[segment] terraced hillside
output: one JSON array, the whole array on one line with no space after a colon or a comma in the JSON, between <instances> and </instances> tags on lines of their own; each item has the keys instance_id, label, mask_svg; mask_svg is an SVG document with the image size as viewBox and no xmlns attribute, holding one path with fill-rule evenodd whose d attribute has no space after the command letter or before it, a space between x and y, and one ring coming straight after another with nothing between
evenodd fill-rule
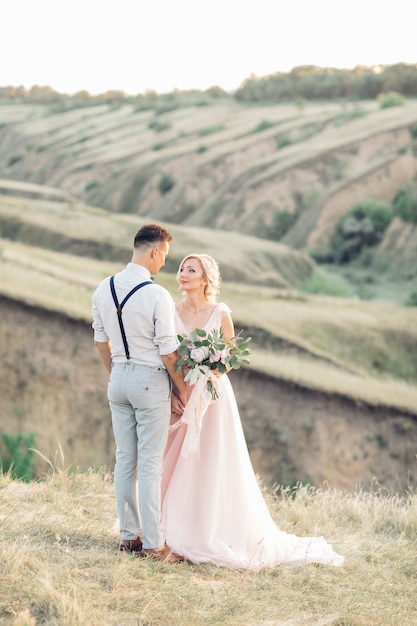
<instances>
[{"instance_id":1,"label":"terraced hillside","mask_svg":"<svg viewBox=\"0 0 417 626\"><path fill-rule=\"evenodd\" d=\"M309 251L325 250L338 222L355 203L370 197L391 201L399 188L415 179L417 172L417 143L410 129L417 120L417 100L408 100L404 105L380 110L376 101L345 104L334 102L304 105L251 106L240 104L232 99L225 99L216 104L157 110L136 111L130 104L116 108L106 105L54 114L42 106L0 107L0 177L55 187L86 203L118 213L127 213L189 226L200 226L260 236L271 235L294 248ZM393 262L400 265L404 249L407 259L401 264L407 268L415 259L417 229L408 227L396 220L379 249ZM279 218L285 227L277 228Z\"/></svg>"}]
</instances>

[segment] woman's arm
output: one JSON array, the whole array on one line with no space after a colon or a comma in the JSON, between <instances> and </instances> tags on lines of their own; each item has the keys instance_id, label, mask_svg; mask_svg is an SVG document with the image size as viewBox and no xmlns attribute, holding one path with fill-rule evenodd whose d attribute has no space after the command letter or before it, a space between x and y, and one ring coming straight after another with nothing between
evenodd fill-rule
<instances>
[{"instance_id":1,"label":"woman's arm","mask_svg":"<svg viewBox=\"0 0 417 626\"><path fill-rule=\"evenodd\" d=\"M227 341L228 340L234 337L235 332L234 330L234 326L230 313L226 311L225 310L222 314L222 323L221 321L224 337Z\"/></svg>"},{"instance_id":2,"label":"woman's arm","mask_svg":"<svg viewBox=\"0 0 417 626\"><path fill-rule=\"evenodd\" d=\"M221 325L224 339L226 340L233 339L235 331L234 330L234 325L230 314L227 310L222 313ZM230 369L229 367L226 372L221 373L216 369L212 371L216 376L220 378L223 374L227 374Z\"/></svg>"}]
</instances>

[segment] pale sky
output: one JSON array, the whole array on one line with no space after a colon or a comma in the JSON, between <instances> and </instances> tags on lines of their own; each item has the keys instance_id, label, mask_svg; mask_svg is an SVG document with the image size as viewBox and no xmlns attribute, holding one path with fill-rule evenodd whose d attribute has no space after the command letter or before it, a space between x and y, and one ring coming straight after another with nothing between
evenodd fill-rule
<instances>
[{"instance_id":1,"label":"pale sky","mask_svg":"<svg viewBox=\"0 0 417 626\"><path fill-rule=\"evenodd\" d=\"M351 69L357 65L393 64L398 62L417 63L417 42L415 32L414 0L397 0L391 2L369 0L223 0L0 0L0 86L18 86L47 85L60 92L71 93L85 89L93 95L113 89L135 95L151 88L161 93L179 89L206 89L216 84L227 90L235 90L251 73L261 76L280 71L286 72L298 65L313 65Z\"/></svg>"}]
</instances>

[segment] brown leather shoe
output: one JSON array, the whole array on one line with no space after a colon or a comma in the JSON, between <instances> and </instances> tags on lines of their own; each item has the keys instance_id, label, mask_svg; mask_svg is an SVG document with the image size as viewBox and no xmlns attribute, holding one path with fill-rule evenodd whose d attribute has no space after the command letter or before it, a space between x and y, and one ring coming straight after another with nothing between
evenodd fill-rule
<instances>
[{"instance_id":1,"label":"brown leather shoe","mask_svg":"<svg viewBox=\"0 0 417 626\"><path fill-rule=\"evenodd\" d=\"M119 545L119 550L123 552L132 553L141 553L142 549L142 542L139 536L136 539L132 540L122 540Z\"/></svg>"},{"instance_id":2,"label":"brown leather shoe","mask_svg":"<svg viewBox=\"0 0 417 626\"><path fill-rule=\"evenodd\" d=\"M167 563L174 564L184 561L183 557L171 551L165 543L162 547L158 548L146 549L141 550L144 557L148 557L159 561L163 561Z\"/></svg>"}]
</instances>

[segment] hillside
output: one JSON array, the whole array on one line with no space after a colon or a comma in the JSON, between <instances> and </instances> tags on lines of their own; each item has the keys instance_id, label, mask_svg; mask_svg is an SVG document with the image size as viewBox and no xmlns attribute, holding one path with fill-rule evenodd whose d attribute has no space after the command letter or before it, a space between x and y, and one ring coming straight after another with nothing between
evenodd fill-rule
<instances>
[{"instance_id":1,"label":"hillside","mask_svg":"<svg viewBox=\"0 0 417 626\"><path fill-rule=\"evenodd\" d=\"M338 222L355 203L370 197L390 202L400 187L413 181L417 174L416 141L410 128L417 122L417 100L410 99L401 106L380 109L376 100L353 103L332 101L316 103L268 105L248 105L226 98L208 105L139 110L128 104L118 106L104 105L54 113L45 105L0 106L0 178L51 186L72 195L80 201L119 213L128 213L188 226L202 226L264 237L272 235L293 248L311 252L325 249ZM381 250L400 266L404 247L408 266L415 260L416 228L408 229L397 225L381 245Z\"/></svg>"},{"instance_id":2,"label":"hillside","mask_svg":"<svg viewBox=\"0 0 417 626\"><path fill-rule=\"evenodd\" d=\"M108 261L130 261L133 234L145 219L105 212L79 203L72 197L59 197L59 191L41 186L0 181L0 236L6 239L16 240L38 247ZM171 272L176 271L182 258L191 251L201 251L203 242L222 265L222 276L227 280L281 287L298 286L312 274L314 264L310 258L281 244L270 241L261 242L253 237L199 228L170 227L175 237L175 243L166 262L166 269Z\"/></svg>"},{"instance_id":3,"label":"hillside","mask_svg":"<svg viewBox=\"0 0 417 626\"><path fill-rule=\"evenodd\" d=\"M383 485L402 489L415 475L415 452L417 441L417 394L416 389L417 309L379 303L306 294L294 287L316 270L313 262L305 256L276 243L236 234L172 225L173 241L166 269L156 278L178 299L179 295L173 272L186 252L204 247L218 258L225 276L221 297L231 306L237 330L253 337L251 367L231 375L255 468L269 484L306 480L350 489L371 483L375 475ZM0 223L4 239L0 240L1 371L0 394L3 399L0 414L0 431L35 432L39 450L52 458L61 445L68 463L83 467L113 463L114 447L105 392L107 377L93 345L91 326L91 294L101 278L118 270L130 260L131 238L138 225L137 217L117 215L68 200L52 200L5 195L0 197Z\"/></svg>"},{"instance_id":4,"label":"hillside","mask_svg":"<svg viewBox=\"0 0 417 626\"><path fill-rule=\"evenodd\" d=\"M245 105L226 98L216 104L137 111L132 105L114 106L107 104L57 113L42 105L0 106L0 287L2 314L0 324L2 348L0 430L35 431L41 452L53 457L60 442L71 465L112 464L114 450L105 395L106 377L92 343L90 315L91 293L101 278L120 269L130 259L132 235L143 221L156 220L164 222L175 236L164 271L158 278L177 299L179 295L174 275L181 259L191 251L207 251L218 259L223 274L222 297L232 308L236 328L253 337L252 366L232 376L255 468L269 484L307 481L351 489L360 484L370 485L375 475L383 485L402 488L416 478L415 455L417 436L416 307L395 306L389 302L406 302L415 289L417 227L394 219L378 247L392 273L388 286L382 264L362 271L362 290L349 286L349 265L341 278L319 267L308 253L325 243L340 216L355 202L371 194L389 200L398 188L415 177L415 139L410 129L417 118L417 103L411 99L401 107L379 110L375 100L359 104ZM263 238L283 206L295 217L279 242ZM320 295L343 293L345 298Z\"/></svg>"}]
</instances>

